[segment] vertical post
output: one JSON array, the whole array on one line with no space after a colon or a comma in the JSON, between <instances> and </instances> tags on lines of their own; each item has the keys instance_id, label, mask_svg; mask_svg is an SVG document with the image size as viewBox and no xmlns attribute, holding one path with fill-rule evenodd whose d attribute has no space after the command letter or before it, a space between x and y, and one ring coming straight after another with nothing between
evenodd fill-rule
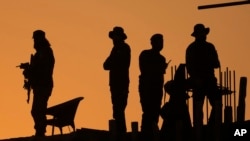
<instances>
[{"instance_id":1,"label":"vertical post","mask_svg":"<svg viewBox=\"0 0 250 141\"><path fill-rule=\"evenodd\" d=\"M224 94L224 106L225 104L224 109L224 123L227 123L227 118L226 109L228 105L227 98L227 93L226 95L227 91L226 93L227 89L227 75L225 70L224 72L224 91L225 89Z\"/></svg>"},{"instance_id":2,"label":"vertical post","mask_svg":"<svg viewBox=\"0 0 250 141\"><path fill-rule=\"evenodd\" d=\"M233 78L234 82L233 80L234 85L233 83L234 87L233 93L234 99L234 122L238 121L237 120L237 116L236 105L236 81L235 77L236 79L235 71L233 71Z\"/></svg>"},{"instance_id":3,"label":"vertical post","mask_svg":"<svg viewBox=\"0 0 250 141\"><path fill-rule=\"evenodd\" d=\"M132 122L131 123L131 127L132 131L131 136L131 141L138 141L138 122L134 122L136 121Z\"/></svg>"},{"instance_id":4,"label":"vertical post","mask_svg":"<svg viewBox=\"0 0 250 141\"><path fill-rule=\"evenodd\" d=\"M223 106L222 102L223 104L223 98L222 100L223 94L223 82L222 84L223 75L220 67L219 70L219 86L221 97L221 105L222 103L220 111L221 115L221 119L222 117L221 121L224 117L223 116L225 115L221 114L224 112L222 112Z\"/></svg>"},{"instance_id":5,"label":"vertical post","mask_svg":"<svg viewBox=\"0 0 250 141\"><path fill-rule=\"evenodd\" d=\"M116 141L117 132L116 129L116 123L114 119L110 119L112 120L109 120L109 133L110 137L109 135L110 141Z\"/></svg>"},{"instance_id":6,"label":"vertical post","mask_svg":"<svg viewBox=\"0 0 250 141\"><path fill-rule=\"evenodd\" d=\"M239 100L237 110L237 122L244 122L245 118L245 105L246 91L247 81L247 77L241 77L240 80L239 96Z\"/></svg>"},{"instance_id":7,"label":"vertical post","mask_svg":"<svg viewBox=\"0 0 250 141\"><path fill-rule=\"evenodd\" d=\"M174 78L173 66L171 66L171 80L175 79Z\"/></svg>"},{"instance_id":8,"label":"vertical post","mask_svg":"<svg viewBox=\"0 0 250 141\"><path fill-rule=\"evenodd\" d=\"M228 117L229 115L228 119L229 117L229 122L232 123L233 121L233 115L232 104L231 100L232 98L231 94L232 96L232 92L231 79L231 71L229 71L229 113Z\"/></svg>"}]
</instances>

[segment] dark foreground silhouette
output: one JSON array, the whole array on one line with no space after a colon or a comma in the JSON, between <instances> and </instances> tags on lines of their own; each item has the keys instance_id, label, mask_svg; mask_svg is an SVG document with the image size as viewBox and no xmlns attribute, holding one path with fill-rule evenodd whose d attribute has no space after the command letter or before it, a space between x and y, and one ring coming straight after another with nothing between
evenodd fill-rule
<instances>
[{"instance_id":1,"label":"dark foreground silhouette","mask_svg":"<svg viewBox=\"0 0 250 141\"><path fill-rule=\"evenodd\" d=\"M67 134L50 136L44 137L43 141L111 141L110 138L110 132L106 130L89 129L85 128L82 128L77 130L74 132ZM247 129L248 133L250 131L250 120L248 120L242 123L236 123L225 125L223 124L222 140L228 140L230 139L232 141L249 141L250 139L250 133L245 134L244 136L234 136L234 133L236 129ZM12 138L0 140L1 141L31 141L33 137L20 137L16 138ZM140 139L140 133L137 134L138 136L137 140L133 140L134 134L130 132L128 132L125 137L127 141L143 141L141 140ZM203 136L204 140L206 139L209 140L209 137ZM204 126L204 130L206 130L206 126Z\"/></svg>"},{"instance_id":2,"label":"dark foreground silhouette","mask_svg":"<svg viewBox=\"0 0 250 141\"><path fill-rule=\"evenodd\" d=\"M123 28L118 26L117 26L112 29L113 30L108 33L109 37L112 41L113 42L113 46L109 56L106 59L103 64L103 66L104 70L109 71L109 84L110 88L112 105L113 115L113 119L115 120L116 124L116 128L119 133L116 138L122 138L123 134L125 134L127 130L126 123L125 109L126 109L129 90L129 71L131 56L131 51L130 46L124 41L127 39L127 35L125 33Z\"/></svg>"},{"instance_id":3,"label":"dark foreground silhouette","mask_svg":"<svg viewBox=\"0 0 250 141\"><path fill-rule=\"evenodd\" d=\"M27 102L29 103L31 89L33 93L33 100L31 112L34 122L35 136L45 136L46 128L46 113L48 101L50 96L51 96L53 88L53 72L55 61L53 51L50 44L45 35L45 32L41 30L35 30L33 33L34 46L33 46L35 50L35 54L31 54L31 57L30 62L26 63L21 63L20 68L23 69L23 74L25 78L24 84L24 88L28 90L28 97Z\"/></svg>"},{"instance_id":4,"label":"dark foreground silhouette","mask_svg":"<svg viewBox=\"0 0 250 141\"><path fill-rule=\"evenodd\" d=\"M165 57L161 54L161 50L163 49L164 38L162 34L157 33L157 34L152 35L150 39L151 43L151 49L144 50L140 53L139 58L139 66L140 70L139 81L139 90L140 102L142 110L141 129L144 138L143 140L151 141L155 140L154 136L155 132L155 130L158 130L158 124L160 111L161 107L161 103L163 95L164 75L166 71L167 65Z\"/></svg>"}]
</instances>

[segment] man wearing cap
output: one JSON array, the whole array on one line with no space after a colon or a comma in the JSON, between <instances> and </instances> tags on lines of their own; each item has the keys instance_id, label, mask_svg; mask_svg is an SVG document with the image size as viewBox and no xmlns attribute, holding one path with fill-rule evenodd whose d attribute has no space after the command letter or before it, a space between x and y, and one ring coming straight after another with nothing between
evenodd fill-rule
<instances>
[{"instance_id":1,"label":"man wearing cap","mask_svg":"<svg viewBox=\"0 0 250 141\"><path fill-rule=\"evenodd\" d=\"M221 96L217 84L217 80L214 73L214 69L219 68L220 64L217 52L213 44L206 41L207 34L209 33L209 28L205 28L204 24L197 24L194 26L194 30L191 35L196 39L191 43L186 50L186 63L187 71L190 77L190 80L193 92L193 121L196 141L201 141L202 137L203 115L203 107L205 95L207 97L212 108L209 119L209 125L212 125L212 127L216 127L213 125L220 125L221 121Z\"/></svg>"},{"instance_id":2,"label":"man wearing cap","mask_svg":"<svg viewBox=\"0 0 250 141\"><path fill-rule=\"evenodd\" d=\"M34 55L31 55L31 59L30 66L28 72L28 76L31 87L33 91L33 101L31 113L34 121L34 127L36 131L35 136L37 137L41 137L45 136L46 128L46 115L47 103L50 96L52 92L53 86L53 70L55 61L52 49L51 49L49 41L47 40L45 36L45 32L41 30L37 30L33 32L34 47L35 51L36 51Z\"/></svg>"},{"instance_id":3,"label":"man wearing cap","mask_svg":"<svg viewBox=\"0 0 250 141\"><path fill-rule=\"evenodd\" d=\"M113 43L113 47L110 54L105 61L103 65L104 70L108 70L109 72L109 84L111 93L111 97L113 108L113 118L115 119L116 127L116 128L118 132L118 140L121 140L122 136L125 135L126 131L127 131L126 126L125 113L125 109L127 105L127 101L129 90L129 69L130 65L131 53L130 47L125 41L127 38L126 33L125 35L124 31L122 27L115 26L113 30L109 32L109 38L112 39Z\"/></svg>"}]
</instances>

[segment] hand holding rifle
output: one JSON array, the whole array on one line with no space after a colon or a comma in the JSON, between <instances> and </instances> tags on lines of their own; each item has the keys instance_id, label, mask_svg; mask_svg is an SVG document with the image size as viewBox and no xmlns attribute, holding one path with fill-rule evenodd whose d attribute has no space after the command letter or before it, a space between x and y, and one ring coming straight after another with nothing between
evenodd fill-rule
<instances>
[{"instance_id":1,"label":"hand holding rifle","mask_svg":"<svg viewBox=\"0 0 250 141\"><path fill-rule=\"evenodd\" d=\"M29 62L25 62L27 63L22 63L19 65L15 67L20 67L18 68L25 70L23 71L24 79L24 83L23 88L27 90L27 103L29 103L30 98L31 84L30 86L29 75L29 69L30 65Z\"/></svg>"}]
</instances>

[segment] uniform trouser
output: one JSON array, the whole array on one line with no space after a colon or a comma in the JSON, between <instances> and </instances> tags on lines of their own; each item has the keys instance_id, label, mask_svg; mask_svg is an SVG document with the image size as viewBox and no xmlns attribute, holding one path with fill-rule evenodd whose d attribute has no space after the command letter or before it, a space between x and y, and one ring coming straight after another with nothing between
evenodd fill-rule
<instances>
[{"instance_id":1,"label":"uniform trouser","mask_svg":"<svg viewBox=\"0 0 250 141\"><path fill-rule=\"evenodd\" d=\"M33 88L33 101L31 113L34 121L34 127L36 131L36 135L39 136L44 136L44 135L46 131L46 117L47 103L52 91L52 87L35 87L37 88Z\"/></svg>"},{"instance_id":2,"label":"uniform trouser","mask_svg":"<svg viewBox=\"0 0 250 141\"><path fill-rule=\"evenodd\" d=\"M157 89L148 89L146 90L140 89L140 99L143 115L142 113L141 130L143 138L149 141L153 140L154 138L155 130L158 130L158 122L161 108L161 104L163 93L162 87Z\"/></svg>"},{"instance_id":3,"label":"uniform trouser","mask_svg":"<svg viewBox=\"0 0 250 141\"><path fill-rule=\"evenodd\" d=\"M113 112L113 117L115 120L116 124L116 128L119 134L120 133L125 133L127 130L126 126L125 111L126 105L127 107L128 90L127 88L122 88L120 89L111 87L111 96Z\"/></svg>"}]
</instances>

